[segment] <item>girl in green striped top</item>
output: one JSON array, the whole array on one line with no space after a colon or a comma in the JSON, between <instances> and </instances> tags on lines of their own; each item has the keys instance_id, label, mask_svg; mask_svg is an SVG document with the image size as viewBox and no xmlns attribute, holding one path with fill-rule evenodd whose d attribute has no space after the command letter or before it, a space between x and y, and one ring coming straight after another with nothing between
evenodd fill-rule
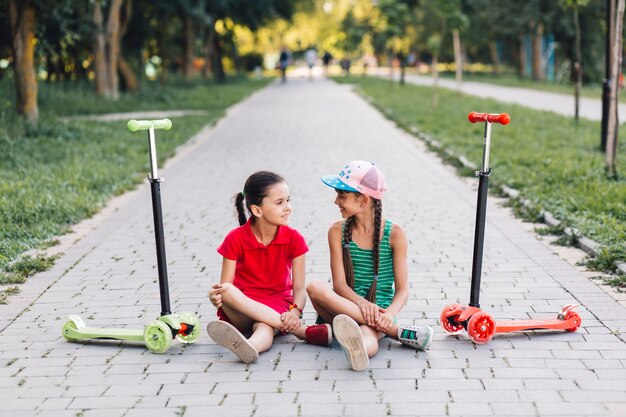
<instances>
[{"instance_id":1,"label":"girl in green striped top","mask_svg":"<svg viewBox=\"0 0 626 417\"><path fill-rule=\"evenodd\" d=\"M307 285L307 293L321 320L332 323L334 336L344 350L353 370L359 371L368 368L370 357L377 353L379 339L387 335L413 348L426 349L432 340L433 331L431 327L399 326L396 322L396 316L404 306L408 297L407 268L407 239L402 227L382 217L382 197L386 189L384 175L374 164L363 161L353 161L346 165L338 175L321 177L324 183L336 189L337 195L335 201L344 220L334 223L330 228L328 234L331 258L331 268L333 283L332 290L324 282L314 281Z\"/></svg>"}]
</instances>

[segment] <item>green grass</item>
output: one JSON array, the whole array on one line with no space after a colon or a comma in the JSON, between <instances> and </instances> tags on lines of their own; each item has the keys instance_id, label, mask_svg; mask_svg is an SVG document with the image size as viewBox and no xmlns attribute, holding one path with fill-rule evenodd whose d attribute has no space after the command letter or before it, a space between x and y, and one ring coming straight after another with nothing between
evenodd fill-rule
<instances>
[{"instance_id":1,"label":"green grass","mask_svg":"<svg viewBox=\"0 0 626 417\"><path fill-rule=\"evenodd\" d=\"M535 205L529 217L536 216L540 209L545 209L570 226L577 228L581 234L598 242L604 247L598 258L603 260L592 267L607 271L614 271L616 262L626 262L626 182L624 178L610 180L605 173L604 155L598 151L600 139L600 123L582 120L577 125L569 118L520 106L463 95L444 89L438 89L439 107L431 107L432 88L412 85L402 85L388 80L369 77L341 77L336 81L355 84L361 93L369 97L387 116L409 132L415 128L431 136L450 150L479 165L482 157L483 124L471 124L466 120L469 111L506 112L512 116L511 124L507 126L494 125L492 133L491 164L494 172L490 178L495 185L506 185L520 191L522 197ZM626 138L622 127L617 161L624 161Z\"/></svg>"},{"instance_id":2,"label":"green grass","mask_svg":"<svg viewBox=\"0 0 626 417\"><path fill-rule=\"evenodd\" d=\"M76 84L40 84L40 122L34 127L15 115L13 108L13 85L10 79L0 80L0 207L0 270L5 270L4 279L11 281L7 276L28 275L11 271L14 262L28 249L51 246L53 237L65 233L75 224L97 212L108 199L131 188L144 179L149 169L149 160L144 136L127 132L125 121L105 122L83 121L62 121L59 116L134 111L189 109L206 111L205 115L172 118L173 128L158 135L159 163L172 156L177 148L208 124L213 123L223 115L225 109L267 84L268 80L250 80L239 78L222 85L199 81L187 83L177 82L164 86L154 83L146 85L141 93L125 94L116 103L95 97L91 86Z\"/></svg>"}]
</instances>

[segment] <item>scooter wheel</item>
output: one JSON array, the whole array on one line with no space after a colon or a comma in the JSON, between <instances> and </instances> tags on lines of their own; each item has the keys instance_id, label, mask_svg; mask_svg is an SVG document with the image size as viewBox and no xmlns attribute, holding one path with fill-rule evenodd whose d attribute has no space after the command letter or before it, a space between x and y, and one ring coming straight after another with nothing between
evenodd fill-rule
<instances>
[{"instance_id":1,"label":"scooter wheel","mask_svg":"<svg viewBox=\"0 0 626 417\"><path fill-rule=\"evenodd\" d=\"M442 311L440 315L440 323L442 328L447 332L453 334L457 334L463 330L464 328L463 324L458 321L459 315L453 311L460 309L461 305L457 304L453 304L445 307Z\"/></svg>"},{"instance_id":2,"label":"scooter wheel","mask_svg":"<svg viewBox=\"0 0 626 417\"><path fill-rule=\"evenodd\" d=\"M69 320L63 325L62 332L63 337L68 341L72 342L73 341L77 341L78 339L73 338L68 335L73 330L79 330L86 327L84 321L78 316L73 315L69 316Z\"/></svg>"},{"instance_id":3,"label":"scooter wheel","mask_svg":"<svg viewBox=\"0 0 626 417\"><path fill-rule=\"evenodd\" d=\"M495 333L496 327L495 321L489 312L479 311L469 318L467 330L469 338L476 344L486 344L492 339Z\"/></svg>"},{"instance_id":4,"label":"scooter wheel","mask_svg":"<svg viewBox=\"0 0 626 417\"><path fill-rule=\"evenodd\" d=\"M144 342L146 347L153 353L163 353L167 351L171 345L173 337L171 329L165 322L158 320L154 320L145 327L144 332Z\"/></svg>"},{"instance_id":5,"label":"scooter wheel","mask_svg":"<svg viewBox=\"0 0 626 417\"><path fill-rule=\"evenodd\" d=\"M176 335L176 339L183 343L187 343L187 344L195 342L198 338L201 332L201 324L199 319L194 313L188 312L182 312L178 314L181 325L186 324L187 328L192 327L192 330L187 334L183 334L179 333Z\"/></svg>"},{"instance_id":6,"label":"scooter wheel","mask_svg":"<svg viewBox=\"0 0 626 417\"><path fill-rule=\"evenodd\" d=\"M573 311L569 311L564 319L564 320L573 322L573 326L570 328L566 329L566 331L573 332L577 331L579 328L582 322L581 318L578 313Z\"/></svg>"}]
</instances>

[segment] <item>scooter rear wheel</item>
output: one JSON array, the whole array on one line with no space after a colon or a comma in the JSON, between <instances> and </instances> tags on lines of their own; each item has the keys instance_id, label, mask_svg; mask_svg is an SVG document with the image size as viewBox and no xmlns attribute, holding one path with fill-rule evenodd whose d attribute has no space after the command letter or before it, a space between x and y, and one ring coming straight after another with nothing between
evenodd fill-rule
<instances>
[{"instance_id":1,"label":"scooter rear wheel","mask_svg":"<svg viewBox=\"0 0 626 417\"><path fill-rule=\"evenodd\" d=\"M69 319L64 325L62 329L62 334L65 339L70 342L78 340L67 335L73 330L79 330L86 327L84 321L78 316L73 315L69 317Z\"/></svg>"},{"instance_id":2,"label":"scooter rear wheel","mask_svg":"<svg viewBox=\"0 0 626 417\"><path fill-rule=\"evenodd\" d=\"M484 311L480 311L471 316L468 322L467 330L469 338L476 344L486 344L493 338L496 328L496 324L491 314Z\"/></svg>"},{"instance_id":3,"label":"scooter rear wheel","mask_svg":"<svg viewBox=\"0 0 626 417\"><path fill-rule=\"evenodd\" d=\"M194 328L187 334L182 334L180 333L176 335L176 339L183 343L189 344L195 342L198 338L201 332L201 324L199 319L194 313L188 312L179 312L181 326L183 323L187 326L191 326Z\"/></svg>"},{"instance_id":4,"label":"scooter rear wheel","mask_svg":"<svg viewBox=\"0 0 626 417\"><path fill-rule=\"evenodd\" d=\"M153 353L164 353L170 348L173 338L171 329L165 322L158 320L154 320L145 327L144 332L144 342L146 347Z\"/></svg>"},{"instance_id":5,"label":"scooter rear wheel","mask_svg":"<svg viewBox=\"0 0 626 417\"><path fill-rule=\"evenodd\" d=\"M442 328L447 332L453 334L457 334L461 332L464 328L463 324L458 321L460 315L453 312L462 306L459 304L452 304L445 307L442 311L440 315L440 323Z\"/></svg>"}]
</instances>

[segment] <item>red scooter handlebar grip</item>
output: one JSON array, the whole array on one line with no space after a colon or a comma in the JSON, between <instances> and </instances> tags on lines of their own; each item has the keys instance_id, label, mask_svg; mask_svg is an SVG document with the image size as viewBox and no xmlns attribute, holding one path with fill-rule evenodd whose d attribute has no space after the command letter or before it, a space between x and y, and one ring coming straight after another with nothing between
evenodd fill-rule
<instances>
[{"instance_id":1,"label":"red scooter handlebar grip","mask_svg":"<svg viewBox=\"0 0 626 417\"><path fill-rule=\"evenodd\" d=\"M510 117L507 113L497 114L471 112L468 116L468 120L472 123L483 122L494 123L498 123L504 125L510 124Z\"/></svg>"}]
</instances>

